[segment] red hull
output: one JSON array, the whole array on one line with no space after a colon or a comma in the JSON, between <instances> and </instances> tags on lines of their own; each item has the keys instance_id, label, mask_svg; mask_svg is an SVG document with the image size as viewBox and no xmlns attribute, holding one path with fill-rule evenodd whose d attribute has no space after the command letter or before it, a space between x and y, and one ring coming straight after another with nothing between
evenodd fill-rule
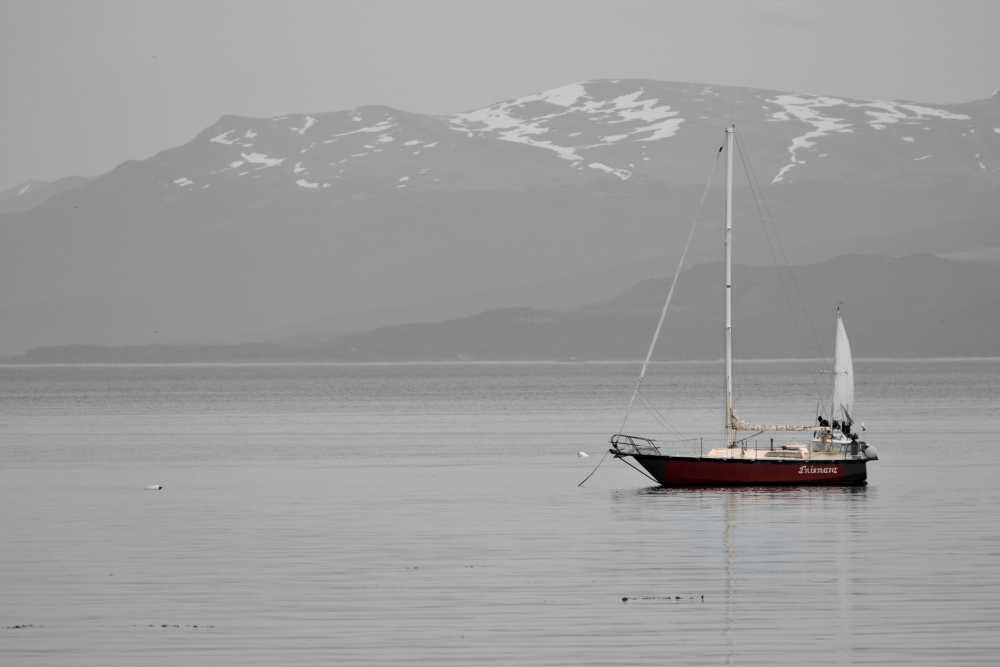
<instances>
[{"instance_id":1,"label":"red hull","mask_svg":"<svg viewBox=\"0 0 1000 667\"><path fill-rule=\"evenodd\" d=\"M866 482L866 461L763 461L662 456L634 455L635 460L644 468L663 486L692 485L705 486L724 485L825 485L856 484Z\"/></svg>"}]
</instances>

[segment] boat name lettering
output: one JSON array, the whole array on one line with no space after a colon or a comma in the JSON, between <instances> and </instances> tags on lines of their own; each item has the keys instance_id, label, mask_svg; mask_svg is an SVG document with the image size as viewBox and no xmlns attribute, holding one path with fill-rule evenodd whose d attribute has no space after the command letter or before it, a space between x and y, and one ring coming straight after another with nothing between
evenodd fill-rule
<instances>
[{"instance_id":1,"label":"boat name lettering","mask_svg":"<svg viewBox=\"0 0 1000 667\"><path fill-rule=\"evenodd\" d=\"M838 469L835 467L822 467L800 466L799 470L799 474L818 474L837 473Z\"/></svg>"}]
</instances>

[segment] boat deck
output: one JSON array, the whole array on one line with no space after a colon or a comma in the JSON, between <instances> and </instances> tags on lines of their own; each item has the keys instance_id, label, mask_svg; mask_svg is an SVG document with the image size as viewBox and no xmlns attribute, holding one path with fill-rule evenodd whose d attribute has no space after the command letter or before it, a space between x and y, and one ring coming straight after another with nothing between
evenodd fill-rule
<instances>
[{"instance_id":1,"label":"boat deck","mask_svg":"<svg viewBox=\"0 0 1000 667\"><path fill-rule=\"evenodd\" d=\"M769 447L747 447L713 448L698 458L711 459L767 461L832 461L861 460L866 458L862 451L860 441L856 447L850 440L834 441L824 441L816 438L809 445L797 444Z\"/></svg>"}]
</instances>

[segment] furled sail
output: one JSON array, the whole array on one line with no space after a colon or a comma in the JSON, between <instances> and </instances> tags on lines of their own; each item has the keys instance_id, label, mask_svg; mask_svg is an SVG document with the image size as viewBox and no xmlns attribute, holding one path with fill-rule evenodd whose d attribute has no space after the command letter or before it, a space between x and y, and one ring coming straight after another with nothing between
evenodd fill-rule
<instances>
[{"instance_id":1,"label":"furled sail","mask_svg":"<svg viewBox=\"0 0 1000 667\"><path fill-rule=\"evenodd\" d=\"M834 385L832 405L832 414L835 418L853 421L850 415L853 410L854 392L853 365L848 337L838 310L834 365Z\"/></svg>"},{"instance_id":2,"label":"furled sail","mask_svg":"<svg viewBox=\"0 0 1000 667\"><path fill-rule=\"evenodd\" d=\"M775 431L808 431L823 430L822 427L814 425L774 425L752 424L744 421L739 417L735 411L731 411L731 429L739 431L752 431L756 432Z\"/></svg>"}]
</instances>

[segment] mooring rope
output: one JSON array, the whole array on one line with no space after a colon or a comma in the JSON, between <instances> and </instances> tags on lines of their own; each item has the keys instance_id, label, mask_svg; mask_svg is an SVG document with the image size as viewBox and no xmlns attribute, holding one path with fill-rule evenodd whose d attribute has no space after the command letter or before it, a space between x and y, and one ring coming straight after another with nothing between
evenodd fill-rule
<instances>
[{"instance_id":1,"label":"mooring rope","mask_svg":"<svg viewBox=\"0 0 1000 667\"><path fill-rule=\"evenodd\" d=\"M609 454L611 450L608 450L594 469L582 482L578 484L578 487L582 486L597 470L603 462L608 454Z\"/></svg>"}]
</instances>

